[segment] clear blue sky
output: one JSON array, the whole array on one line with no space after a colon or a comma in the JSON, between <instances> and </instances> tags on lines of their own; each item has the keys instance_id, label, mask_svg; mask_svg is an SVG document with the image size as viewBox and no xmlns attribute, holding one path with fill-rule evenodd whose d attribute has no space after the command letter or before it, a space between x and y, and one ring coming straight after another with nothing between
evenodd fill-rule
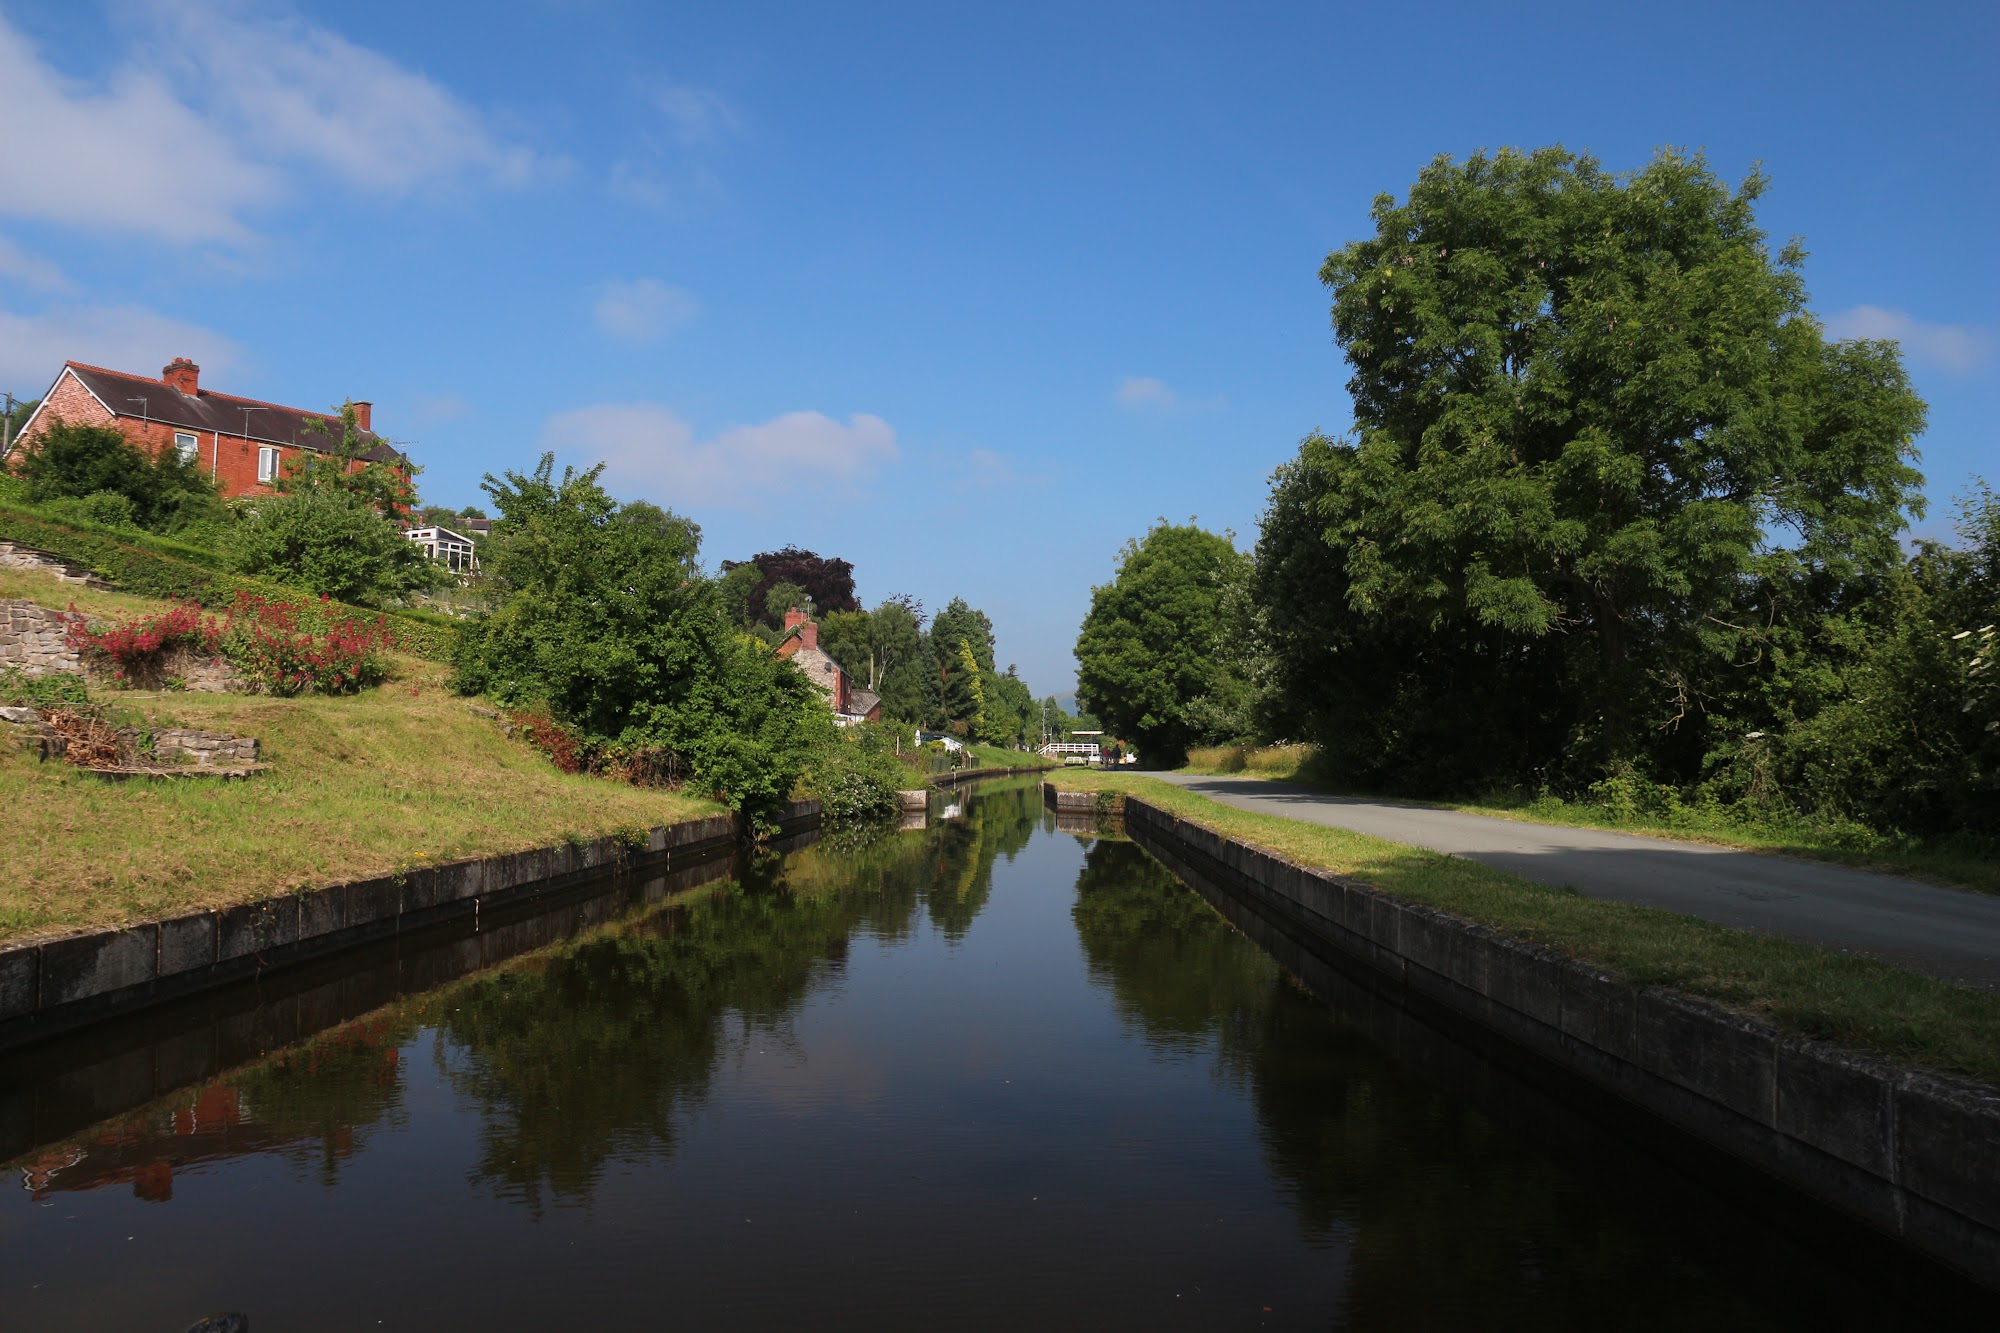
<instances>
[{"instance_id":1,"label":"clear blue sky","mask_svg":"<svg viewBox=\"0 0 2000 1333\"><path fill-rule=\"evenodd\" d=\"M966 597L994 617L1001 648L1039 694L1069 690L1075 627L1123 542L1161 515L1253 536L1269 473L1312 428L1340 432L1351 417L1316 269L1328 251L1364 232L1373 195L1403 190L1432 155L1559 142L1633 169L1663 144L1699 148L1732 181L1760 161L1775 181L1760 214L1774 240L1803 236L1816 309L1839 330L1902 336L1933 424L1922 444L1935 532L1971 475L2000 482L1996 429L1996 9L1993 5L959 5L335 4L0 3L0 389L39 394L66 357L149 373L179 353L202 361L206 386L307 407L372 398L379 430L410 445L431 501L477 503L483 471L530 466L545 446L578 463L608 458L613 491L674 506L703 524L710 563L793 542L853 561L862 596Z\"/></svg>"}]
</instances>

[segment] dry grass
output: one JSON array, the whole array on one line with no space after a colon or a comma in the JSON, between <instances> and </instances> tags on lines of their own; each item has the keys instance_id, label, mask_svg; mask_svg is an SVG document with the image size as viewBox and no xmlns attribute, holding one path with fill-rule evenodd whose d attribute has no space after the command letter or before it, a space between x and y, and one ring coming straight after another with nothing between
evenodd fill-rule
<instances>
[{"instance_id":1,"label":"dry grass","mask_svg":"<svg viewBox=\"0 0 2000 1333\"><path fill-rule=\"evenodd\" d=\"M348 698L275 699L256 696L109 692L105 696L128 717L259 737L270 771L246 781L187 779L111 782L0 743L0 804L7 812L4 869L0 869L0 939L71 927L104 925L245 901L296 888L391 872L431 860L512 850L668 823L720 810L713 802L564 774L446 690L442 666L397 657L398 678L383 687ZM158 610L158 601L64 586L44 574L0 569L0 596L24 596L97 614Z\"/></svg>"},{"instance_id":2,"label":"dry grass","mask_svg":"<svg viewBox=\"0 0 2000 1333\"><path fill-rule=\"evenodd\" d=\"M1840 1041L1898 1061L1929 1065L2000 1085L2000 996L1955 986L1871 960L1739 931L1679 914L1598 899L1523 879L1465 860L1333 828L1235 809L1143 775L1069 769L1049 776L1067 789L1125 792L1216 831L1552 948L1637 984L1667 986L1761 1016L1799 1035Z\"/></svg>"},{"instance_id":3,"label":"dry grass","mask_svg":"<svg viewBox=\"0 0 2000 1333\"><path fill-rule=\"evenodd\" d=\"M1316 747L1308 743L1256 747L1241 745L1201 747L1190 750L1184 771L1206 775L1247 775L1283 779L1292 778L1316 756Z\"/></svg>"}]
</instances>

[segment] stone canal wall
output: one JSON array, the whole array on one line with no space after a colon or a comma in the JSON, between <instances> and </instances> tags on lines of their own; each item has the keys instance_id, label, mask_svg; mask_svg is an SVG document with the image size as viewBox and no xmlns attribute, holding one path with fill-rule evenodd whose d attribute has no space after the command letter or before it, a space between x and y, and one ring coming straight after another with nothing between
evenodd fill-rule
<instances>
[{"instance_id":1,"label":"stone canal wall","mask_svg":"<svg viewBox=\"0 0 2000 1333\"><path fill-rule=\"evenodd\" d=\"M615 838L603 838L433 866L124 927L21 942L0 948L0 1050L78 1026L410 929L553 893L618 871L676 865L738 846L746 837L740 816L718 815L651 830L644 847L628 847ZM821 803L808 801L789 804L777 820L783 834L818 827Z\"/></svg>"},{"instance_id":2,"label":"stone canal wall","mask_svg":"<svg viewBox=\"0 0 2000 1333\"><path fill-rule=\"evenodd\" d=\"M1759 1020L1669 991L1635 987L1545 949L1219 834L1128 796L1124 819L1129 835L1176 874L1208 881L1308 936L1333 954L1361 962L1515 1045L1807 1194L1986 1284L2000 1286L2000 1093L1969 1082L1896 1066L1847 1049L1788 1035Z\"/></svg>"}]
</instances>

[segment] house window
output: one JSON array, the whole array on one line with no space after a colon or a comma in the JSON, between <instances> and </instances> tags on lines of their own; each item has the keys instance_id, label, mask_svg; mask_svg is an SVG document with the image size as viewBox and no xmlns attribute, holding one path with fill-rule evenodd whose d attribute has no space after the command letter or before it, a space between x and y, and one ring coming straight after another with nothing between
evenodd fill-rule
<instances>
[{"instance_id":1,"label":"house window","mask_svg":"<svg viewBox=\"0 0 2000 1333\"><path fill-rule=\"evenodd\" d=\"M279 475L280 451L277 447L260 446L258 456L258 465L257 478L260 483L268 483L276 480Z\"/></svg>"},{"instance_id":2,"label":"house window","mask_svg":"<svg viewBox=\"0 0 2000 1333\"><path fill-rule=\"evenodd\" d=\"M175 448L181 460L185 463L192 463L196 461L198 453L198 440L195 434L184 432L175 432L174 437Z\"/></svg>"}]
</instances>

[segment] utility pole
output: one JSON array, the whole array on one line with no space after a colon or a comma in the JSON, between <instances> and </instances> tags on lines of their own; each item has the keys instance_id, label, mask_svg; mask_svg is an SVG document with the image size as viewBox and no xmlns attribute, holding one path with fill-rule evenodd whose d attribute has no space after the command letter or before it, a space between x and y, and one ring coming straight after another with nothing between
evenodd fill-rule
<instances>
[{"instance_id":1,"label":"utility pole","mask_svg":"<svg viewBox=\"0 0 2000 1333\"><path fill-rule=\"evenodd\" d=\"M5 391L5 416L0 418L0 461L10 456L12 445L12 413L16 404L15 396Z\"/></svg>"}]
</instances>

